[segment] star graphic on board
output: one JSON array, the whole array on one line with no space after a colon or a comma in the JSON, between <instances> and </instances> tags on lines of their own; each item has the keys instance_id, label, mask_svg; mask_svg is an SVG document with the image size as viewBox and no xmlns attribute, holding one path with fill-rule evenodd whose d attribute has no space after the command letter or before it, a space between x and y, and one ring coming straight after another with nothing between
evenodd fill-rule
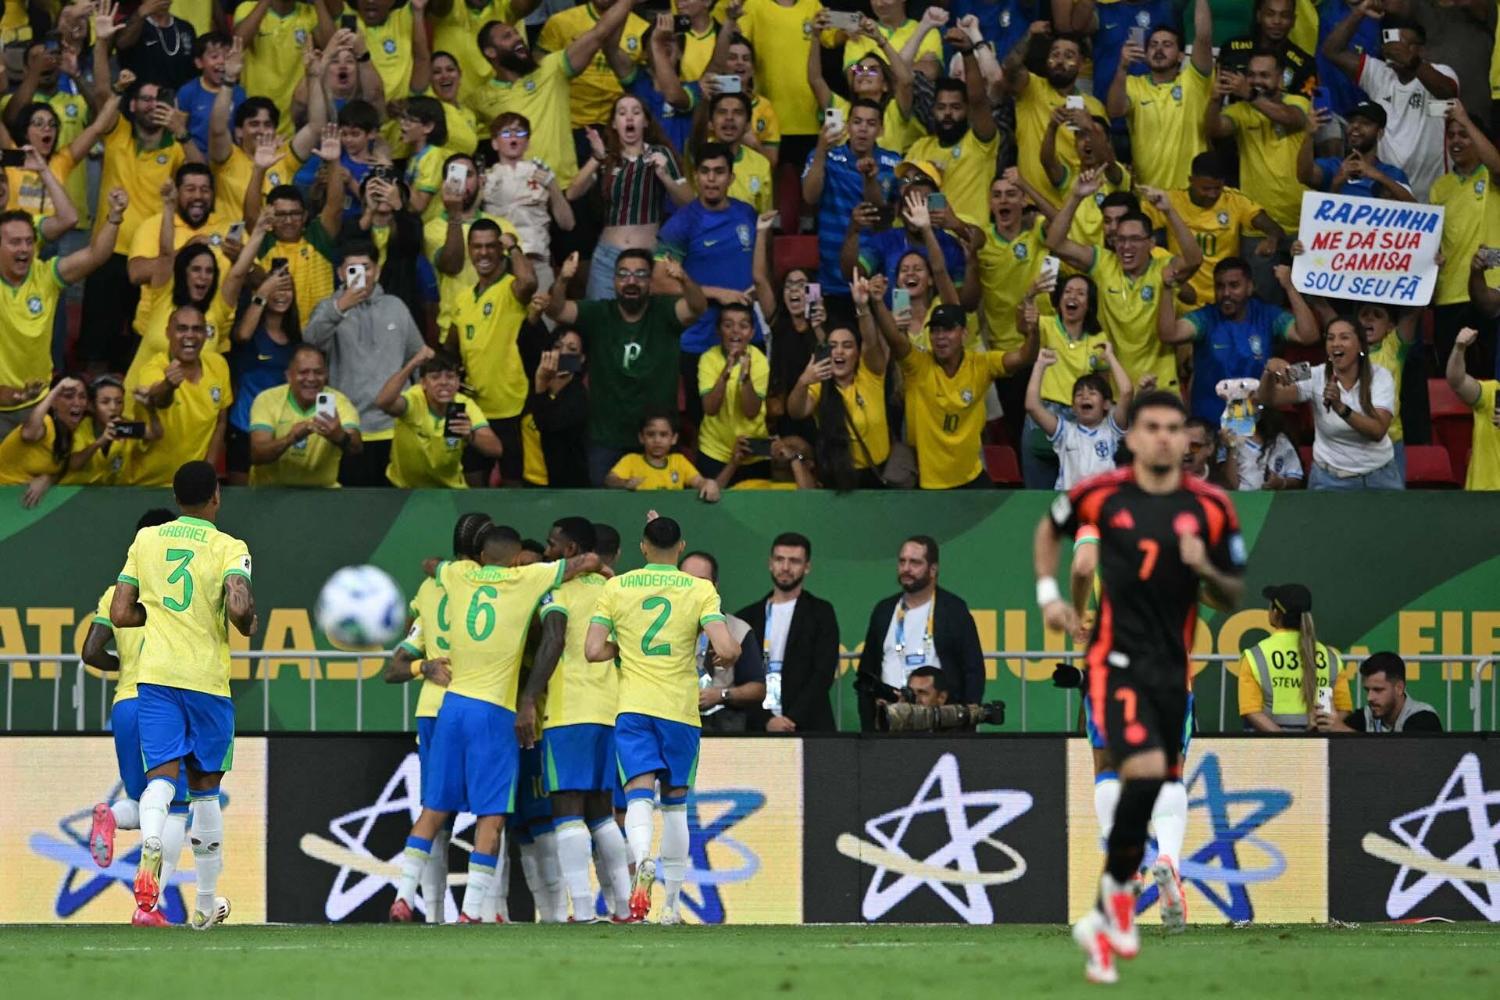
<instances>
[{"instance_id":1,"label":"star graphic on board","mask_svg":"<svg viewBox=\"0 0 1500 1000\"><path fill-rule=\"evenodd\" d=\"M726 836L728 831L764 806L767 798L760 792L749 788L690 792L686 806L690 837L689 868L685 876L685 885L696 884L701 890L701 897L696 899L684 888L681 898L691 912L704 924L723 923L726 915L719 889L721 885L743 882L754 876L760 867L759 857L744 843ZM739 856L740 866L727 870L715 870L710 867L708 848L713 842ZM704 817L711 814L714 818L704 823Z\"/></svg>"},{"instance_id":2,"label":"star graphic on board","mask_svg":"<svg viewBox=\"0 0 1500 1000\"><path fill-rule=\"evenodd\" d=\"M1227 792L1218 755L1208 752L1186 782L1190 809L1205 810L1212 830L1211 839L1181 862L1180 871L1183 881L1190 882L1231 921L1252 920L1255 914L1247 886L1279 877L1286 869L1285 855L1271 842L1253 835L1255 831L1287 810L1293 800L1289 791L1268 788ZM1257 869L1241 868L1239 849L1240 844L1251 845L1267 857L1268 863ZM1158 889L1152 884L1142 894L1136 907L1139 913L1156 901ZM1237 821L1230 813L1249 806L1250 812L1240 814ZM1224 886L1224 894L1209 887L1211 883Z\"/></svg>"},{"instance_id":3,"label":"star graphic on board","mask_svg":"<svg viewBox=\"0 0 1500 1000\"><path fill-rule=\"evenodd\" d=\"M1486 790L1480 760L1475 753L1465 753L1431 804L1393 819L1388 826L1400 844L1370 832L1361 845L1368 853L1400 866L1387 897L1387 915L1393 919L1402 918L1441 887L1450 885L1488 921L1500 921L1500 822L1492 822L1490 810L1500 806L1500 789ZM1470 839L1445 857L1436 856L1427 844L1428 836L1439 817L1456 812L1468 820ZM1414 872L1421 876L1407 884Z\"/></svg>"},{"instance_id":4,"label":"star graphic on board","mask_svg":"<svg viewBox=\"0 0 1500 1000\"><path fill-rule=\"evenodd\" d=\"M69 919L116 884L131 898L128 904L133 909L133 881L140 854L139 843L128 853L117 853L108 869L101 869L95 864L88 845L93 805L91 804L61 818L58 822L61 838L38 832L29 838L28 845L36 855L62 865L64 869L53 911L59 919ZM160 905L162 912L171 923L183 923L187 917L180 887L182 883L193 879L193 871L179 871L165 888ZM123 794L123 786L118 782L100 801L111 802Z\"/></svg>"},{"instance_id":5,"label":"star graphic on board","mask_svg":"<svg viewBox=\"0 0 1500 1000\"><path fill-rule=\"evenodd\" d=\"M909 804L876 817L864 823L869 842L847 832L837 837L836 850L875 869L862 903L862 917L868 921L878 920L923 885L932 890L969 924L992 923L995 916L985 887L1021 878L1028 869L1025 860L1016 850L992 837L994 833L1032 808L1032 795L1018 790L963 791L957 756L947 752L938 759ZM939 813L946 821L949 841L925 857L915 858L900 845L914 819L928 813ZM980 866L975 848L982 844L991 847L1010 858L1010 868L988 872ZM971 825L970 810L990 809ZM962 899L951 887L963 886ZM899 877L885 884L892 873Z\"/></svg>"}]
</instances>

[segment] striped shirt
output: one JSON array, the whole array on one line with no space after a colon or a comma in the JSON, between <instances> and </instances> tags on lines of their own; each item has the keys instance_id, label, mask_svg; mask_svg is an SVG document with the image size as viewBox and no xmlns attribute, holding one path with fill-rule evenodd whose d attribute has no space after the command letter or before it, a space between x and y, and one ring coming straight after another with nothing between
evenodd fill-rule
<instances>
[{"instance_id":1,"label":"striped shirt","mask_svg":"<svg viewBox=\"0 0 1500 1000\"><path fill-rule=\"evenodd\" d=\"M667 190L649 162L650 153L659 152L667 157L667 172L674 180L682 177L675 155L668 147L654 144L646 147L645 154L639 158L615 160L601 168L599 180L605 203L604 224L608 226L658 224L663 220Z\"/></svg>"}]
</instances>

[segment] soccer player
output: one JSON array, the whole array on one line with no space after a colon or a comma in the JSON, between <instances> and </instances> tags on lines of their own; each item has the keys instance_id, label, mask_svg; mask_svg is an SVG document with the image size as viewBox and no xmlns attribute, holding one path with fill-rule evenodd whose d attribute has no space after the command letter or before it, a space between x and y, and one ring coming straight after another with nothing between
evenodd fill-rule
<instances>
[{"instance_id":1,"label":"soccer player","mask_svg":"<svg viewBox=\"0 0 1500 1000\"><path fill-rule=\"evenodd\" d=\"M82 658L86 664L119 675L111 715L111 724L123 794L112 803L99 803L94 806L89 844L94 860L102 868L108 868L113 860L116 829L139 829L139 800L146 784L139 737L137 690L138 661L143 637L141 629L122 629L116 634L108 616L116 587L112 584L102 595L84 642ZM176 868L185 831L187 804L180 788L170 808L163 836L163 886L167 885ZM176 519L169 509L157 508L146 511L137 523L137 532ZM131 922L139 926L164 926L167 922L160 909L146 910L137 908ZM110 653L106 647L113 638L117 653Z\"/></svg>"},{"instance_id":2,"label":"soccer player","mask_svg":"<svg viewBox=\"0 0 1500 1000\"><path fill-rule=\"evenodd\" d=\"M410 605L413 620L406 637L397 647L383 672L386 683L405 683L420 677L422 684L414 715L416 720L420 787L425 790L431 783L427 770L436 717L452 675L445 654L450 647L446 635L451 619L446 595L435 578L425 577ZM420 879L428 923L443 923L445 915L448 871L448 847L451 830L451 821L434 836L431 855ZM477 569L480 558L480 537L493 523L487 514L471 512L460 515L453 529L453 562Z\"/></svg>"},{"instance_id":3,"label":"soccer player","mask_svg":"<svg viewBox=\"0 0 1500 1000\"><path fill-rule=\"evenodd\" d=\"M1074 535L1087 526L1098 528L1101 589L1098 616L1087 652L1088 688L1093 722L1100 728L1122 782L1096 907L1074 925L1074 937L1087 956L1085 975L1093 982L1115 982L1118 976L1113 957L1133 958L1139 951L1131 881L1143 858L1154 804L1165 782L1180 775L1180 737L1188 711L1189 649L1200 594L1215 607L1233 607L1243 590L1244 547L1234 509L1225 493L1181 471L1187 447L1185 405L1176 393L1155 391L1142 394L1133 405L1126 443L1134 457L1132 466L1086 480L1055 502L1036 530L1034 550L1038 602L1048 627L1072 631L1078 622L1073 605L1064 599L1054 578L1062 535Z\"/></svg>"},{"instance_id":4,"label":"soccer player","mask_svg":"<svg viewBox=\"0 0 1500 1000\"><path fill-rule=\"evenodd\" d=\"M506 814L514 811L519 753L514 730L514 708L522 656L533 611L547 592L578 575L600 569L598 557L588 553L560 562L511 567L519 550L519 536L512 530L491 526L481 544L481 567L446 563L439 568L437 577L452 610L448 657L451 680L434 726L427 772L433 783L422 790L423 809L406 842L397 897L389 910L392 922L410 922L417 884L432 852L433 840L451 814L466 808L477 816L460 923L478 923L495 878L500 837Z\"/></svg>"},{"instance_id":5,"label":"soccer player","mask_svg":"<svg viewBox=\"0 0 1500 1000\"><path fill-rule=\"evenodd\" d=\"M206 461L182 464L173 478L173 492L182 515L172 522L139 531L130 547L110 605L110 620L115 629L144 628L137 670L137 705L140 745L148 783L140 797L139 820L144 843L133 887L139 909L150 911L156 906L162 883L165 826L179 776L186 768L197 886L196 903L189 923L196 930L208 930L228 917L230 902L215 892L223 864L220 783L233 762L234 706L229 696L230 651L227 628L231 624L247 638L258 628L251 582L251 558L246 544L214 527L222 503L216 470Z\"/></svg>"},{"instance_id":6,"label":"soccer player","mask_svg":"<svg viewBox=\"0 0 1500 1000\"><path fill-rule=\"evenodd\" d=\"M633 919L644 919L649 912L656 865L649 859L654 823L655 784L660 777L663 826L660 849L666 892L661 924L681 923L678 902L690 848L685 802L696 772L700 734L696 654L699 631L705 632L720 663L734 663L741 650L727 628L713 583L692 577L676 569L685 545L679 525L671 518L653 517L647 521L640 547L647 564L605 583L586 636L586 658L595 664L620 660L618 712L615 721L616 752L627 799L626 834L636 871L628 908Z\"/></svg>"},{"instance_id":7,"label":"soccer player","mask_svg":"<svg viewBox=\"0 0 1500 1000\"><path fill-rule=\"evenodd\" d=\"M516 720L517 736L522 748L534 747L537 737L537 700L545 694L545 724L542 741L545 784L550 797L561 875L571 898L574 922L591 921L595 915L588 871L594 844L602 860L601 879L607 900L625 900L630 892L626 842L612 815L613 790L617 782L614 735L618 682L614 665L590 663L584 655L589 623L606 580L601 574L587 574L565 584L543 600L540 612L542 638L525 691L521 695ZM555 522L548 536L546 558L559 559L597 551L594 527L586 518L567 517Z\"/></svg>"}]
</instances>

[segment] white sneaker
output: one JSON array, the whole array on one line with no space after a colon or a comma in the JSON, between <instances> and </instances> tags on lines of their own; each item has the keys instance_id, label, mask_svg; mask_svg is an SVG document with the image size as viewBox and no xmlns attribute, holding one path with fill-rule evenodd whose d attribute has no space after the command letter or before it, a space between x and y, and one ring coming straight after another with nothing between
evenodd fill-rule
<instances>
[{"instance_id":1,"label":"white sneaker","mask_svg":"<svg viewBox=\"0 0 1500 1000\"><path fill-rule=\"evenodd\" d=\"M668 926L681 925L683 921L680 913L675 910L665 910L658 919L658 924L662 926Z\"/></svg>"},{"instance_id":2,"label":"white sneaker","mask_svg":"<svg viewBox=\"0 0 1500 1000\"><path fill-rule=\"evenodd\" d=\"M1139 938L1134 916L1137 895L1130 883L1118 883L1106 873L1101 877L1100 892L1104 921L1104 929L1114 954L1123 959L1133 959L1139 952Z\"/></svg>"},{"instance_id":3,"label":"white sneaker","mask_svg":"<svg viewBox=\"0 0 1500 1000\"><path fill-rule=\"evenodd\" d=\"M1115 966L1104 916L1096 909L1090 909L1086 915L1073 925L1072 932L1075 941L1086 956L1085 976L1089 982L1106 984L1118 982L1118 972Z\"/></svg>"},{"instance_id":4,"label":"white sneaker","mask_svg":"<svg viewBox=\"0 0 1500 1000\"><path fill-rule=\"evenodd\" d=\"M1175 864L1171 858L1160 856L1152 867L1151 873L1158 890L1162 923L1169 933L1180 933L1185 930L1187 918L1187 907L1184 890Z\"/></svg>"},{"instance_id":5,"label":"white sneaker","mask_svg":"<svg viewBox=\"0 0 1500 1000\"><path fill-rule=\"evenodd\" d=\"M226 897L216 896L213 913L205 914L201 911L195 911L190 923L193 930L206 931L217 925L225 922L229 917L231 910L230 902Z\"/></svg>"}]
</instances>

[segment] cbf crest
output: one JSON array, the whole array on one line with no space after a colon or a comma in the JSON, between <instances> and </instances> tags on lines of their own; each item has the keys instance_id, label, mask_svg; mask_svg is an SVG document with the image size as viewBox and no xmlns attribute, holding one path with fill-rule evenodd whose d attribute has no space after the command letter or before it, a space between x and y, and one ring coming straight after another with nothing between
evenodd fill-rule
<instances>
[{"instance_id":1,"label":"cbf crest","mask_svg":"<svg viewBox=\"0 0 1500 1000\"><path fill-rule=\"evenodd\" d=\"M736 226L736 234L742 248L747 249L752 246L751 231L748 225L742 224Z\"/></svg>"}]
</instances>

